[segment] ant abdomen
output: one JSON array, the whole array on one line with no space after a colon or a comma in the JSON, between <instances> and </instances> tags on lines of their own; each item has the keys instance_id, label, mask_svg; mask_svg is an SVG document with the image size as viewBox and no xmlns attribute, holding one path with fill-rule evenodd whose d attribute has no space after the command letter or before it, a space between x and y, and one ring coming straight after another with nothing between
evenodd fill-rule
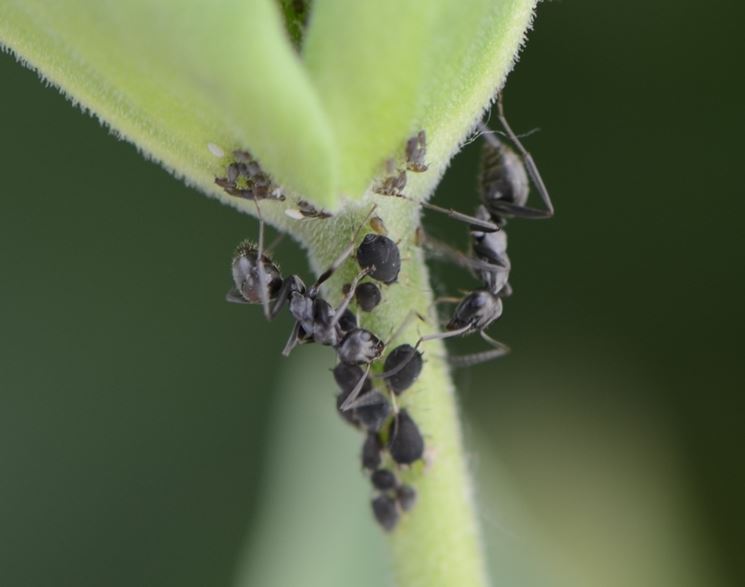
<instances>
[{"instance_id":1,"label":"ant abdomen","mask_svg":"<svg viewBox=\"0 0 745 587\"><path fill-rule=\"evenodd\" d=\"M261 303L261 285L259 263L261 263L264 274L264 283L269 299L275 299L282 285L282 279L278 266L266 255L262 254L260 261L258 248L249 241L244 241L237 247L233 257L231 268L235 288L228 295L229 301L242 301L246 303ZM231 299L236 294L240 296L236 299Z\"/></svg>"}]
</instances>

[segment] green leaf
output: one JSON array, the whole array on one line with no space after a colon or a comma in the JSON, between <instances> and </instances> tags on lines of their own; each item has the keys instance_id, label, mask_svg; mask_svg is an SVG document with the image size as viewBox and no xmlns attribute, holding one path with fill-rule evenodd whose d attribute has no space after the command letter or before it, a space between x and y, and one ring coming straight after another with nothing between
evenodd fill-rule
<instances>
[{"instance_id":1,"label":"green leaf","mask_svg":"<svg viewBox=\"0 0 745 587\"><path fill-rule=\"evenodd\" d=\"M225 161L217 161L206 148L212 142L227 151L239 147L250 149L280 183L323 204L332 205L337 164L331 129L312 85L283 28L280 16L273 0L157 0L96 1L76 0L0 0L0 41L84 107L91 110L116 131L180 175L217 195L211 180L224 169Z\"/></svg>"},{"instance_id":2,"label":"green leaf","mask_svg":"<svg viewBox=\"0 0 745 587\"><path fill-rule=\"evenodd\" d=\"M466 6L461 0L448 0L441 3L435 20L431 42L427 55L425 82L416 116L418 124L427 130L430 147L429 154L431 159L446 163L457 151L476 121L484 112L503 85L507 75L513 66L532 20L537 0L469 0Z\"/></svg>"},{"instance_id":3,"label":"green leaf","mask_svg":"<svg viewBox=\"0 0 745 587\"><path fill-rule=\"evenodd\" d=\"M315 0L304 50L304 59L331 120L340 154L341 189L348 195L358 196L384 161L394 153L414 130L413 117L422 89L425 60L431 38L431 23L443 0L432 0L426 3L409 0L381 0L353 2L349 0Z\"/></svg>"}]
</instances>

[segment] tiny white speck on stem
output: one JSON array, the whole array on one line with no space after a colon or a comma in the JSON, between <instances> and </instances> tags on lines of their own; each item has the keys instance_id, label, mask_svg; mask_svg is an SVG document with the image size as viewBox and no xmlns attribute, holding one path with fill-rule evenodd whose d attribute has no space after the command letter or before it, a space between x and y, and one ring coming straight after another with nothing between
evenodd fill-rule
<instances>
[{"instance_id":1,"label":"tiny white speck on stem","mask_svg":"<svg viewBox=\"0 0 745 587\"><path fill-rule=\"evenodd\" d=\"M218 158L221 158L225 156L225 153L223 149L219 146L213 143L209 143L208 142L207 147L211 154Z\"/></svg>"}]
</instances>

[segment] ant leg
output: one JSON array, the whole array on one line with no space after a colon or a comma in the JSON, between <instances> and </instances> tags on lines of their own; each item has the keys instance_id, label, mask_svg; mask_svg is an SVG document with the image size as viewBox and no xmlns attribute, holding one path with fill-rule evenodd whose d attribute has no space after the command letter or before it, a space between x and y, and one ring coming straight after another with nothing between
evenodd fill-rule
<instances>
[{"instance_id":1,"label":"ant leg","mask_svg":"<svg viewBox=\"0 0 745 587\"><path fill-rule=\"evenodd\" d=\"M360 280L370 272L370 268L364 268L358 273L350 284L350 288L342 302L335 311L335 315L330 327L331 328L336 326L349 305L353 297L354 297L356 288Z\"/></svg>"},{"instance_id":2,"label":"ant leg","mask_svg":"<svg viewBox=\"0 0 745 587\"><path fill-rule=\"evenodd\" d=\"M371 364L368 364L363 374L355 386L341 405L339 409L343 412L347 411L353 408L355 401L359 395L369 374L371 368Z\"/></svg>"},{"instance_id":3,"label":"ant leg","mask_svg":"<svg viewBox=\"0 0 745 587\"><path fill-rule=\"evenodd\" d=\"M343 411L384 403L386 399L382 394L378 393L372 393L370 392L363 395L350 404L348 408L342 410Z\"/></svg>"},{"instance_id":4,"label":"ant leg","mask_svg":"<svg viewBox=\"0 0 745 587\"><path fill-rule=\"evenodd\" d=\"M501 226L495 223L477 218L455 210L450 208L445 208L409 197L402 194L390 194L377 192L381 195L392 197L397 197L411 202L424 208L448 215L451 218L479 228L485 232L494 232L501 230Z\"/></svg>"},{"instance_id":5,"label":"ant leg","mask_svg":"<svg viewBox=\"0 0 745 587\"><path fill-rule=\"evenodd\" d=\"M434 340L440 340L454 337L464 335L474 329L469 323L467 325L459 329L454 330L445 332L436 333L424 336L417 342L417 347L420 343Z\"/></svg>"},{"instance_id":6,"label":"ant leg","mask_svg":"<svg viewBox=\"0 0 745 587\"><path fill-rule=\"evenodd\" d=\"M456 367L469 367L496 359L506 355L510 352L510 348L506 345L490 337L483 331L479 331L481 337L489 344L494 347L492 350L460 356L451 357L449 361L451 366Z\"/></svg>"},{"instance_id":7,"label":"ant leg","mask_svg":"<svg viewBox=\"0 0 745 587\"><path fill-rule=\"evenodd\" d=\"M487 232L495 232L501 229L500 225L487 221L462 213L450 208L444 208L427 202L412 200L414 199L406 198L416 202L424 208L442 213L447 215L452 219L464 222L472 226L476 226Z\"/></svg>"},{"instance_id":8,"label":"ant leg","mask_svg":"<svg viewBox=\"0 0 745 587\"><path fill-rule=\"evenodd\" d=\"M434 252L446 257L455 264L463 268L467 269L489 271L495 273L509 271L511 268L504 265L488 263L468 256L459 250L435 238L425 235L424 240L424 246Z\"/></svg>"},{"instance_id":9,"label":"ant leg","mask_svg":"<svg viewBox=\"0 0 745 587\"><path fill-rule=\"evenodd\" d=\"M269 303L269 296L267 280L263 265L263 258L264 252L263 248L264 234L264 223L260 208L257 200L254 200L259 220L258 254L257 267L259 282L259 295L265 317L268 321L272 319Z\"/></svg>"},{"instance_id":10,"label":"ant leg","mask_svg":"<svg viewBox=\"0 0 745 587\"><path fill-rule=\"evenodd\" d=\"M509 139L521 154L527 171L530 178L537 190L547 210L543 211L532 208L527 208L523 209L530 215L524 216L530 218L551 218L555 211L547 189L544 183L536 165L531 155L525 148L509 124L504 113L503 98L501 92L497 99L497 113L500 123ZM488 132L485 139L494 146L499 147L501 142ZM483 129L487 128L483 123L479 123ZM510 211L511 214L517 215L514 211Z\"/></svg>"},{"instance_id":11,"label":"ant leg","mask_svg":"<svg viewBox=\"0 0 745 587\"><path fill-rule=\"evenodd\" d=\"M377 204L374 204L366 216L356 230L349 244L326 270L321 274L313 285L309 288L309 294L312 298L323 283L331 277L336 271L353 252L355 248L355 242L361 229L365 225L372 214L377 207Z\"/></svg>"},{"instance_id":12,"label":"ant leg","mask_svg":"<svg viewBox=\"0 0 745 587\"><path fill-rule=\"evenodd\" d=\"M299 339L300 324L297 321L294 326L290 336L282 351L282 355L286 357L290 355L291 351L298 345Z\"/></svg>"},{"instance_id":13,"label":"ant leg","mask_svg":"<svg viewBox=\"0 0 745 587\"><path fill-rule=\"evenodd\" d=\"M271 256L271 254L274 250L284 239L286 235L285 233L278 233L276 236L265 250L267 255Z\"/></svg>"},{"instance_id":14,"label":"ant leg","mask_svg":"<svg viewBox=\"0 0 745 587\"><path fill-rule=\"evenodd\" d=\"M270 312L270 319L274 319L288 302L289 293L295 283L296 276L292 275L282 281L282 285L278 293L276 301Z\"/></svg>"},{"instance_id":15,"label":"ant leg","mask_svg":"<svg viewBox=\"0 0 745 587\"><path fill-rule=\"evenodd\" d=\"M237 288L233 287L227 293L225 297L226 301L231 303L242 304L250 304L240 293Z\"/></svg>"}]
</instances>

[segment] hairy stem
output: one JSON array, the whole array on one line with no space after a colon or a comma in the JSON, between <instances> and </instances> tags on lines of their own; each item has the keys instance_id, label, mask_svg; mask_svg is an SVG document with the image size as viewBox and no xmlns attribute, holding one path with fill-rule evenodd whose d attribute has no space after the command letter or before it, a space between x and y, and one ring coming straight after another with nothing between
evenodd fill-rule
<instances>
[{"instance_id":1,"label":"hairy stem","mask_svg":"<svg viewBox=\"0 0 745 587\"><path fill-rule=\"evenodd\" d=\"M457 404L443 346L440 342L429 342L425 344L425 367L417 383L400 397L400 406L407 408L419 425L427 443L426 464L415 466L403 473L404 479L416 487L419 495L417 504L389 536L397 587L479 587L487 584L478 527L462 440ZM419 222L419 208L408 201L396 198L376 197L376 215L383 219L390 237L399 242L403 263L398 283L383 288L383 303L363 319L363 325L384 339L400 331L388 348L407 342L414 345L419 336L438 329L433 297L423 253L414 240ZM327 221L302 221L305 226L316 225L311 229L303 230L301 238L308 248L311 263L317 272L327 266L344 247L370 210L372 197L368 196L366 203ZM330 300L339 301L343 284L350 281L358 267L350 261L329 282L326 294ZM426 323L415 317L415 312L426 318Z\"/></svg>"}]
</instances>

